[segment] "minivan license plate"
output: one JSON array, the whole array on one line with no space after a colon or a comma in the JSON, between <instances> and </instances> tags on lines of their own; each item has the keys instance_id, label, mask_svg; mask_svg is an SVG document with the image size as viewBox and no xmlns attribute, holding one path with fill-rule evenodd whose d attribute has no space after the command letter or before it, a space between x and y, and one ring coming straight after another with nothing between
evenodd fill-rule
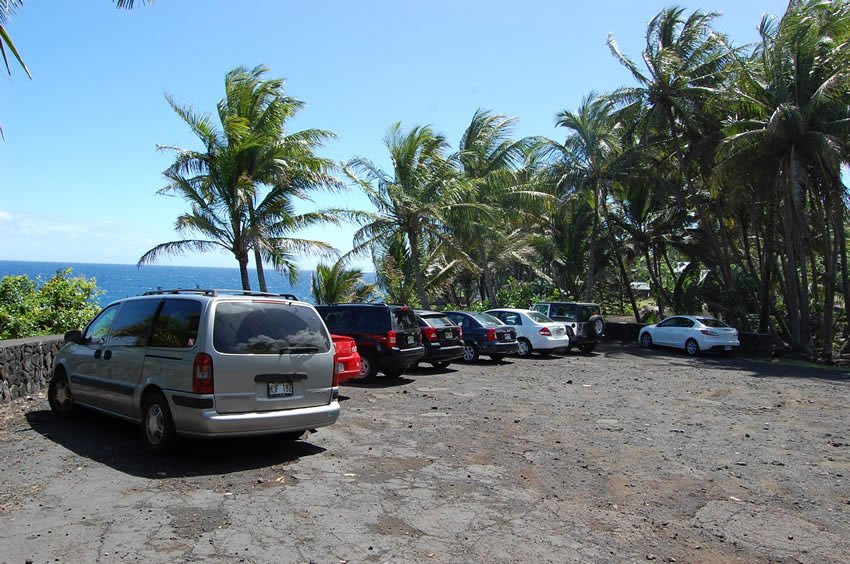
<instances>
[{"instance_id":1,"label":"minivan license plate","mask_svg":"<svg viewBox=\"0 0 850 564\"><path fill-rule=\"evenodd\" d=\"M289 396L293 395L293 386L292 382L268 382L267 385L268 397L280 397Z\"/></svg>"}]
</instances>

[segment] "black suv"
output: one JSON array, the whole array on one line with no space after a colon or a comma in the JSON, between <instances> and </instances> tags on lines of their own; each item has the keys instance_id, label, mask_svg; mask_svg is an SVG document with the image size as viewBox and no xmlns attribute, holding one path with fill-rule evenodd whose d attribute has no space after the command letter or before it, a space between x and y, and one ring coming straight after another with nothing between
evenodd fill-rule
<instances>
[{"instance_id":1,"label":"black suv","mask_svg":"<svg viewBox=\"0 0 850 564\"><path fill-rule=\"evenodd\" d=\"M461 328L457 325L444 313L432 311L416 310L415 312L420 326L422 341L425 348L425 355L421 360L425 362L429 362L436 368L446 368L451 361L461 359L464 354L464 348Z\"/></svg>"},{"instance_id":2,"label":"black suv","mask_svg":"<svg viewBox=\"0 0 850 564\"><path fill-rule=\"evenodd\" d=\"M586 353L593 351L604 334L605 324L601 314L601 305L592 303L568 302L540 302L533 305L531 309L542 313L555 321L563 321L570 337L570 348L576 345L581 352Z\"/></svg>"},{"instance_id":3,"label":"black suv","mask_svg":"<svg viewBox=\"0 0 850 564\"><path fill-rule=\"evenodd\" d=\"M374 378L379 370L389 377L397 377L423 357L424 351L421 341L419 325L412 309L406 305L356 303L358 304L336 304L315 306L331 333L350 337L354 339L361 358L360 378Z\"/></svg>"}]
</instances>

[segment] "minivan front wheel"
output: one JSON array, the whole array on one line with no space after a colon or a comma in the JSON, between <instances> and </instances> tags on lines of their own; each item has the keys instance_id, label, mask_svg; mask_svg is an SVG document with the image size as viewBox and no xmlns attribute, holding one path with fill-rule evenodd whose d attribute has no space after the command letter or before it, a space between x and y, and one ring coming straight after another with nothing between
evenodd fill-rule
<instances>
[{"instance_id":1,"label":"minivan front wheel","mask_svg":"<svg viewBox=\"0 0 850 564\"><path fill-rule=\"evenodd\" d=\"M158 454L167 452L174 447L177 439L176 431L166 398L160 393L155 393L147 398L144 403L142 421L142 431L144 445L150 451Z\"/></svg>"},{"instance_id":2,"label":"minivan front wheel","mask_svg":"<svg viewBox=\"0 0 850 564\"><path fill-rule=\"evenodd\" d=\"M59 417L66 417L72 415L76 410L67 377L63 370L59 369L53 376L49 384L48 393L48 401L52 412Z\"/></svg>"}]
</instances>

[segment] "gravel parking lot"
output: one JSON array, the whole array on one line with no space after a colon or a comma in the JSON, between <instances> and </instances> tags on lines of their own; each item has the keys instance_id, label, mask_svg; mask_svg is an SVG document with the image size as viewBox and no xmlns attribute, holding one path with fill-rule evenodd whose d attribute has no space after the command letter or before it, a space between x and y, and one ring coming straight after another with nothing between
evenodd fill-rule
<instances>
[{"instance_id":1,"label":"gravel parking lot","mask_svg":"<svg viewBox=\"0 0 850 564\"><path fill-rule=\"evenodd\" d=\"M43 397L0 407L0 562L186 561L227 562L625 562L846 562L850 551L850 374L717 356L692 359L675 351L644 351L633 345L607 344L591 355L539 357L453 366L447 371L422 369L401 378L343 387L343 412L338 423L291 444L276 438L184 442L178 454L162 460L145 455L136 427L92 413L62 422L52 416Z\"/></svg>"}]
</instances>

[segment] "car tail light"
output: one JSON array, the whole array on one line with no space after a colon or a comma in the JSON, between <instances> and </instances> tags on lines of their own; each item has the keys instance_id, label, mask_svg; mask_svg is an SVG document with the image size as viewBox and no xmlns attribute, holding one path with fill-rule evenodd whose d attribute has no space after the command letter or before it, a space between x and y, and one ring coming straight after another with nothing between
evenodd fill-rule
<instances>
[{"instance_id":1,"label":"car tail light","mask_svg":"<svg viewBox=\"0 0 850 564\"><path fill-rule=\"evenodd\" d=\"M200 394L210 394L214 393L213 369L213 362L211 356L205 353L198 353L195 357L193 365L193 379L192 377L193 392Z\"/></svg>"},{"instance_id":2,"label":"car tail light","mask_svg":"<svg viewBox=\"0 0 850 564\"><path fill-rule=\"evenodd\" d=\"M424 336L427 341L432 342L438 341L438 333L437 329L432 327L428 327L423 329Z\"/></svg>"},{"instance_id":3,"label":"car tail light","mask_svg":"<svg viewBox=\"0 0 850 564\"><path fill-rule=\"evenodd\" d=\"M544 327L539 330L539 334L547 337L552 335L550 330L548 327Z\"/></svg>"},{"instance_id":4,"label":"car tail light","mask_svg":"<svg viewBox=\"0 0 850 564\"><path fill-rule=\"evenodd\" d=\"M337 362L335 357L335 363L333 374L332 383L332 387L339 387L339 375L344 369L344 364L341 362Z\"/></svg>"},{"instance_id":5,"label":"car tail light","mask_svg":"<svg viewBox=\"0 0 850 564\"><path fill-rule=\"evenodd\" d=\"M396 331L392 330L387 333L387 341L389 346L394 348L397 344L397 335Z\"/></svg>"},{"instance_id":6,"label":"car tail light","mask_svg":"<svg viewBox=\"0 0 850 564\"><path fill-rule=\"evenodd\" d=\"M490 341L494 341L497 340L495 328L489 328L486 334L486 340Z\"/></svg>"},{"instance_id":7,"label":"car tail light","mask_svg":"<svg viewBox=\"0 0 850 564\"><path fill-rule=\"evenodd\" d=\"M719 336L719 333L712 330L705 329L701 329L700 332L705 335L710 336Z\"/></svg>"}]
</instances>

